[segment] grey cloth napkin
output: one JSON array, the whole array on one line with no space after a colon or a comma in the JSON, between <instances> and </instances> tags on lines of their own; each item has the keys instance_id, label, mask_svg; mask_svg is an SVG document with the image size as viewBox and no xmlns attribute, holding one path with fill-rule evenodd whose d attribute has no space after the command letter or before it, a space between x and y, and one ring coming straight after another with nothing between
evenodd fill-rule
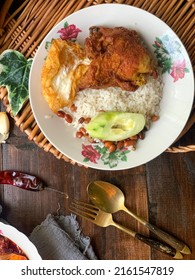
<instances>
[{"instance_id":1,"label":"grey cloth napkin","mask_svg":"<svg viewBox=\"0 0 195 280\"><path fill-rule=\"evenodd\" d=\"M39 253L43 260L96 260L97 258L92 247L90 243L90 238L83 234L77 221L75 215L61 216L48 214L46 218L40 225L36 226L30 235L29 238L36 247ZM2 207L0 204L0 216L2 211ZM5 221L1 219L2 222L7 222Z\"/></svg>"},{"instance_id":2,"label":"grey cloth napkin","mask_svg":"<svg viewBox=\"0 0 195 280\"><path fill-rule=\"evenodd\" d=\"M77 221L75 215L65 216L54 216L49 214L45 220L33 230L29 238L33 242L42 258L46 260L84 260L91 259L95 260L97 258L90 243L90 238L84 235L81 230Z\"/></svg>"}]
</instances>

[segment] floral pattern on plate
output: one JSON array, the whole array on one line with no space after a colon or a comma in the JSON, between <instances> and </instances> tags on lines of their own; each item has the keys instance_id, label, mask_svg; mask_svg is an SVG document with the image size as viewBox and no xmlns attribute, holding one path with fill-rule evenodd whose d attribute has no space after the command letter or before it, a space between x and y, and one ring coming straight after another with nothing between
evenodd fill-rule
<instances>
[{"instance_id":1,"label":"floral pattern on plate","mask_svg":"<svg viewBox=\"0 0 195 280\"><path fill-rule=\"evenodd\" d=\"M59 37L63 40L70 40L74 42L75 42L77 38L79 33L83 31L81 30L77 27L75 26L77 25L71 24L69 25L67 21L64 22L66 23L64 23L62 28L57 31L58 34L60 34ZM51 42L47 41L45 45L45 50L46 48L47 52L51 44Z\"/></svg>"},{"instance_id":2,"label":"floral pattern on plate","mask_svg":"<svg viewBox=\"0 0 195 280\"><path fill-rule=\"evenodd\" d=\"M76 41L77 35L78 37L79 32L83 32L73 24L69 25L67 21L64 23L64 27L57 31L59 32L56 32L60 34L60 38L63 40L69 40Z\"/></svg>"},{"instance_id":3,"label":"floral pattern on plate","mask_svg":"<svg viewBox=\"0 0 195 280\"><path fill-rule=\"evenodd\" d=\"M156 39L154 42L153 47L155 48L154 53L155 53L157 58L158 64L162 69L162 73L164 73L168 72L171 76L173 78L173 82L175 82L179 80L184 78L185 74L189 72L188 68L186 68L186 61L182 52L182 46L175 38L168 34L165 34L161 37L156 37Z\"/></svg>"},{"instance_id":4,"label":"floral pattern on plate","mask_svg":"<svg viewBox=\"0 0 195 280\"><path fill-rule=\"evenodd\" d=\"M127 161L127 154L131 152L127 148L119 149L121 150L117 149L116 151L110 153L106 147L102 147L99 145L86 145L82 144L82 150L81 152L84 158L83 162L87 162L89 161L95 164L97 164L100 159L104 164L104 165L108 165L111 168L113 168L117 166L120 160L121 161Z\"/></svg>"}]
</instances>

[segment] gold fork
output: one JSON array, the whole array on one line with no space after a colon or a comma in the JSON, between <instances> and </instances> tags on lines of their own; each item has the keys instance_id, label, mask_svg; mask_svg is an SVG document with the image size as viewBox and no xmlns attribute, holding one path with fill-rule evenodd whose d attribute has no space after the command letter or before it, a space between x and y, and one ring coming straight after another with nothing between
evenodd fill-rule
<instances>
[{"instance_id":1,"label":"gold fork","mask_svg":"<svg viewBox=\"0 0 195 280\"><path fill-rule=\"evenodd\" d=\"M176 259L182 259L183 255L178 251L168 245L166 245L157 240L150 238L131 230L113 221L112 214L105 212L101 210L95 206L87 203L75 200L73 200L69 208L70 211L77 215L82 217L91 222L99 226L103 227L114 226L130 235L135 238L145 243L151 247L164 253Z\"/></svg>"}]
</instances>

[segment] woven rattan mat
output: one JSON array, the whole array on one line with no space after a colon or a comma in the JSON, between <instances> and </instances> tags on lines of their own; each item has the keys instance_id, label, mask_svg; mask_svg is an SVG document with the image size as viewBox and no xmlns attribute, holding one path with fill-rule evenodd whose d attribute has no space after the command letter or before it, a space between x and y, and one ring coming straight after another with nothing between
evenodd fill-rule
<instances>
[{"instance_id":1,"label":"woven rattan mat","mask_svg":"<svg viewBox=\"0 0 195 280\"><path fill-rule=\"evenodd\" d=\"M116 1L88 0L37 0L16 1L12 0L5 0L0 10L0 53L7 49L14 49L19 51L27 57L34 57L37 49L42 40L47 34L57 23L70 14L85 7L106 3L115 3L126 4L141 8L157 16L170 26L180 38L187 50L193 66L195 61L195 30L194 26L195 20L195 0L137 0L120 0ZM29 140L34 141L37 145L45 150L50 152L56 157L64 160L73 164L75 163L57 150L45 137L38 126L34 118L29 102L27 102L17 116L13 117L8 102L6 88L0 87L0 97L6 107L7 112L15 119L15 124L19 127L21 131L27 134ZM195 145L190 145L185 147L181 146L177 147L172 146L166 151L175 153L182 152L195 151ZM185 134L195 122L195 106L194 106L186 126L177 140Z\"/></svg>"}]
</instances>

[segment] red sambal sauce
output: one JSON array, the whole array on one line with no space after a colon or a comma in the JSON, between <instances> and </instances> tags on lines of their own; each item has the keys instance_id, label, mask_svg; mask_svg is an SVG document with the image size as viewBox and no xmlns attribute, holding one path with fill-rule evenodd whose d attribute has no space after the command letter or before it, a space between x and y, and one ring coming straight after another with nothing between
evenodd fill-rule
<instances>
[{"instance_id":1,"label":"red sambal sauce","mask_svg":"<svg viewBox=\"0 0 195 280\"><path fill-rule=\"evenodd\" d=\"M21 248L11 240L8 238L0 234L0 260L4 260L2 259L9 260L25 260L29 259L27 257Z\"/></svg>"}]
</instances>

